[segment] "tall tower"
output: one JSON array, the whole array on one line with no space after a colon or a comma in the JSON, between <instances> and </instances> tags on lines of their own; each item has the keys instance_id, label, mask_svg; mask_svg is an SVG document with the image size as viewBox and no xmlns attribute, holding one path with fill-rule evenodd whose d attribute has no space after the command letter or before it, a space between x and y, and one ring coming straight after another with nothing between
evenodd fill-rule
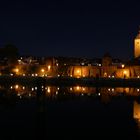
<instances>
[{"instance_id":1,"label":"tall tower","mask_svg":"<svg viewBox=\"0 0 140 140\"><path fill-rule=\"evenodd\" d=\"M135 58L140 57L140 29L139 32L136 37L134 41L134 56Z\"/></svg>"}]
</instances>

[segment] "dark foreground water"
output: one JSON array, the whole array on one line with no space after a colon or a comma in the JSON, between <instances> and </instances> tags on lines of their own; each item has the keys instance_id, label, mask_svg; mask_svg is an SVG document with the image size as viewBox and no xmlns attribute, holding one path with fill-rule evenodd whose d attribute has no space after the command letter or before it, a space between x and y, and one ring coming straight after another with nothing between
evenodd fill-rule
<instances>
[{"instance_id":1,"label":"dark foreground water","mask_svg":"<svg viewBox=\"0 0 140 140\"><path fill-rule=\"evenodd\" d=\"M80 86L72 87L51 87L47 86L43 87L25 87L17 85L11 85L13 86L1 87L0 88L0 140L31 139L47 140L58 139L91 139L98 139L102 138L107 139L122 138L129 139L127 138L134 139L140 138L140 88L112 88L78 87Z\"/></svg>"}]
</instances>

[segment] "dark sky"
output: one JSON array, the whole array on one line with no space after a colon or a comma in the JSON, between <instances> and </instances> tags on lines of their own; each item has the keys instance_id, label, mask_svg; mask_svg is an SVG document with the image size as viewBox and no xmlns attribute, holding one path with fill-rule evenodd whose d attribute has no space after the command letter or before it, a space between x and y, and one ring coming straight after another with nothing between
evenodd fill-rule
<instances>
[{"instance_id":1,"label":"dark sky","mask_svg":"<svg viewBox=\"0 0 140 140\"><path fill-rule=\"evenodd\" d=\"M4 0L0 2L0 46L3 47L7 43L13 43L18 47L20 54L30 54L38 56L66 56L89 57L91 58L96 57L102 57L105 52L110 52L111 55L116 58L128 59L133 57L133 40L137 33L139 28L140 22L140 2L136 1L128 1L116 0L118 1L110 0L111 1L104 0L100 1L92 0L93 1L85 0L86 1L80 0L79 1L73 0L49 0L51 1L43 0Z\"/></svg>"}]
</instances>

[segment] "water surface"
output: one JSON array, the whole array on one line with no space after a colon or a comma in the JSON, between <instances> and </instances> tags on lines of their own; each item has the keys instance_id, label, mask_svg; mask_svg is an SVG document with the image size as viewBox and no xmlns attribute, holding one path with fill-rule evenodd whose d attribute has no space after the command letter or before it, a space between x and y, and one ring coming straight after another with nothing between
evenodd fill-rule
<instances>
[{"instance_id":1,"label":"water surface","mask_svg":"<svg viewBox=\"0 0 140 140\"><path fill-rule=\"evenodd\" d=\"M129 138L134 139L139 138L140 130L140 88L118 87L113 88L111 87L105 87L101 88L93 87L82 87L78 86L72 87L58 87L43 85L39 87L35 87L18 85L9 85L5 87L3 86L0 87L0 127L1 133L0 138L1 140L10 139L55 139L56 136L58 140L59 139L66 139L70 138L73 139L78 138L78 139L82 138L89 139L102 138L102 137L111 139L114 138Z\"/></svg>"}]
</instances>

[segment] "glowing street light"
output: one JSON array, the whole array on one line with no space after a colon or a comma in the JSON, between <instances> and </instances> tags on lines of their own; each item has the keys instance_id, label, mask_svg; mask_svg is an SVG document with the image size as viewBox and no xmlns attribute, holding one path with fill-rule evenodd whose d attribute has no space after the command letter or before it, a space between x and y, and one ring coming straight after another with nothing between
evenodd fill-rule
<instances>
[{"instance_id":1,"label":"glowing street light","mask_svg":"<svg viewBox=\"0 0 140 140\"><path fill-rule=\"evenodd\" d=\"M77 70L78 75L80 72L80 70Z\"/></svg>"},{"instance_id":2,"label":"glowing street light","mask_svg":"<svg viewBox=\"0 0 140 140\"><path fill-rule=\"evenodd\" d=\"M124 73L125 76L127 72L127 71L122 72Z\"/></svg>"},{"instance_id":3,"label":"glowing street light","mask_svg":"<svg viewBox=\"0 0 140 140\"><path fill-rule=\"evenodd\" d=\"M18 67L17 69L16 67L15 72L18 73L19 71Z\"/></svg>"},{"instance_id":4,"label":"glowing street light","mask_svg":"<svg viewBox=\"0 0 140 140\"><path fill-rule=\"evenodd\" d=\"M19 87L19 85L15 85L15 89L18 89Z\"/></svg>"},{"instance_id":5,"label":"glowing street light","mask_svg":"<svg viewBox=\"0 0 140 140\"><path fill-rule=\"evenodd\" d=\"M126 70L122 73L124 74L124 78L126 78L127 71Z\"/></svg>"},{"instance_id":6,"label":"glowing street light","mask_svg":"<svg viewBox=\"0 0 140 140\"><path fill-rule=\"evenodd\" d=\"M82 90L85 91L85 88L83 86Z\"/></svg>"},{"instance_id":7,"label":"glowing street light","mask_svg":"<svg viewBox=\"0 0 140 140\"><path fill-rule=\"evenodd\" d=\"M50 93L51 91L50 87L48 87L47 92Z\"/></svg>"},{"instance_id":8,"label":"glowing street light","mask_svg":"<svg viewBox=\"0 0 140 140\"><path fill-rule=\"evenodd\" d=\"M48 64L48 70L52 69L51 68L50 64L49 66Z\"/></svg>"},{"instance_id":9,"label":"glowing street light","mask_svg":"<svg viewBox=\"0 0 140 140\"><path fill-rule=\"evenodd\" d=\"M41 69L41 72L44 72L44 69Z\"/></svg>"},{"instance_id":10,"label":"glowing street light","mask_svg":"<svg viewBox=\"0 0 140 140\"><path fill-rule=\"evenodd\" d=\"M123 68L126 66L123 64L120 66Z\"/></svg>"},{"instance_id":11,"label":"glowing street light","mask_svg":"<svg viewBox=\"0 0 140 140\"><path fill-rule=\"evenodd\" d=\"M80 90L80 87L78 86L77 85L76 90Z\"/></svg>"}]
</instances>

